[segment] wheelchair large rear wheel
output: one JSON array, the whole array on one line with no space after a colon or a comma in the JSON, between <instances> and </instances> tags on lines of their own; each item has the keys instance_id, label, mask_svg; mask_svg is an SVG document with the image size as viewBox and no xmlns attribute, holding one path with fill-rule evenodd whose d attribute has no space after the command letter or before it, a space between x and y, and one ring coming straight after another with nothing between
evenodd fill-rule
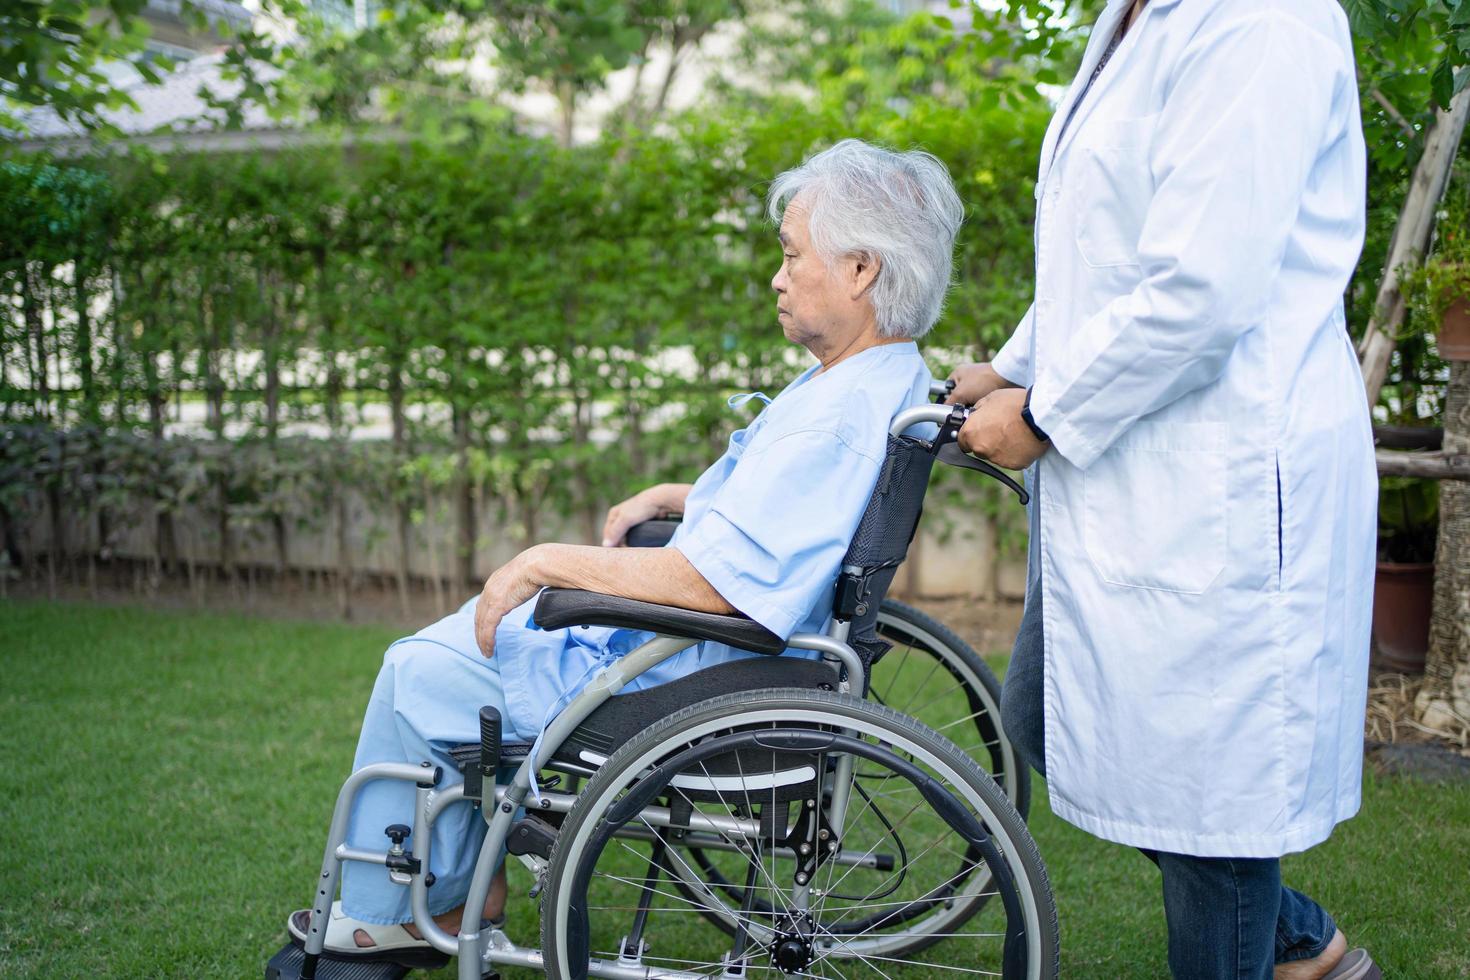
<instances>
[{"instance_id":1,"label":"wheelchair large rear wheel","mask_svg":"<svg viewBox=\"0 0 1470 980\"><path fill-rule=\"evenodd\" d=\"M793 688L736 693L699 703L657 724L615 753L588 784L557 836L542 910L543 952L550 977L627 976L640 969L675 978L785 974L837 978L935 977L953 972L1038 979L1057 975L1056 913L1043 865L1021 818L993 780L949 740L899 713L846 695ZM716 862L734 888L712 888L688 858L692 847ZM704 919L723 921L729 929L713 929Z\"/></svg>"},{"instance_id":2,"label":"wheelchair large rear wheel","mask_svg":"<svg viewBox=\"0 0 1470 980\"><path fill-rule=\"evenodd\" d=\"M918 719L950 739L975 759L993 778L1024 820L1030 808L1030 770L1020 759L1000 724L1000 683L979 654L956 633L923 612L898 600L884 599L877 622L878 635L893 646L872 668L867 698ZM726 875L726 863L696 845L686 848L687 864L698 870L704 882L738 903L740 881ZM666 868L676 888L690 890L677 865ZM710 913L705 917L733 935L733 922Z\"/></svg>"},{"instance_id":3,"label":"wheelchair large rear wheel","mask_svg":"<svg viewBox=\"0 0 1470 980\"><path fill-rule=\"evenodd\" d=\"M1000 683L978 652L952 630L914 607L890 598L882 601L877 623L878 636L893 646L871 669L868 698L919 720L946 736L975 759L1002 788L1023 819L1029 813L1030 771L1006 736L1000 721Z\"/></svg>"}]
</instances>

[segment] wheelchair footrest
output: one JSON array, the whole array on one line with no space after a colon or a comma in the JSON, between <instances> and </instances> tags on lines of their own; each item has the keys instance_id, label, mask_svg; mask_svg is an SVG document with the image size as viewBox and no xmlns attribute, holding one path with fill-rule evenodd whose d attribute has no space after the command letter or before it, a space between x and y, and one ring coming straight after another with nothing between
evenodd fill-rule
<instances>
[{"instance_id":1,"label":"wheelchair footrest","mask_svg":"<svg viewBox=\"0 0 1470 980\"><path fill-rule=\"evenodd\" d=\"M408 968L398 964L385 962L367 962L332 958L324 955L317 961L316 980L399 980L410 972ZM300 980L306 954L301 947L289 942L268 962L265 971L265 980Z\"/></svg>"}]
</instances>

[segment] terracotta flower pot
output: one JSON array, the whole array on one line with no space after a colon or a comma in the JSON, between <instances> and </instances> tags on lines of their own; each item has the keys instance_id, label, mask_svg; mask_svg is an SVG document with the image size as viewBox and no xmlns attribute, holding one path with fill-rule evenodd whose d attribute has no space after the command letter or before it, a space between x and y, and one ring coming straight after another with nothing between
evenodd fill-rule
<instances>
[{"instance_id":1,"label":"terracotta flower pot","mask_svg":"<svg viewBox=\"0 0 1470 980\"><path fill-rule=\"evenodd\" d=\"M1441 357L1447 360L1463 361L1470 360L1470 298L1460 298L1450 305L1443 316L1436 340L1436 345Z\"/></svg>"},{"instance_id":2,"label":"terracotta flower pot","mask_svg":"<svg viewBox=\"0 0 1470 980\"><path fill-rule=\"evenodd\" d=\"M1377 565L1372 620L1373 645L1372 664L1375 668L1407 673L1423 673L1428 645L1433 596L1434 563L1397 563L1380 561Z\"/></svg>"}]
</instances>

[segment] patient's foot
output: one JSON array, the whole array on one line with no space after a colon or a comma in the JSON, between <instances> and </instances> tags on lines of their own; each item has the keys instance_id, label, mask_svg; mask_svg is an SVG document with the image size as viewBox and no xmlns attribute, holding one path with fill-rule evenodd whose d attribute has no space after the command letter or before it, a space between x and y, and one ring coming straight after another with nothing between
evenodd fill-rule
<instances>
[{"instance_id":1,"label":"patient's foot","mask_svg":"<svg viewBox=\"0 0 1470 980\"><path fill-rule=\"evenodd\" d=\"M1332 970L1341 961L1347 950L1347 944L1343 933L1338 929L1324 951L1314 958L1275 965L1274 980L1318 980Z\"/></svg>"},{"instance_id":2,"label":"patient's foot","mask_svg":"<svg viewBox=\"0 0 1470 980\"><path fill-rule=\"evenodd\" d=\"M503 914L507 892L507 884L503 867L494 877L484 907L483 919L498 919ZM435 924L451 935L457 935L462 924L464 905L434 917ZM375 944L365 931L359 929L353 934L356 945L361 948L372 948ZM413 923L404 923L405 930L416 939L422 939L422 935Z\"/></svg>"}]
</instances>

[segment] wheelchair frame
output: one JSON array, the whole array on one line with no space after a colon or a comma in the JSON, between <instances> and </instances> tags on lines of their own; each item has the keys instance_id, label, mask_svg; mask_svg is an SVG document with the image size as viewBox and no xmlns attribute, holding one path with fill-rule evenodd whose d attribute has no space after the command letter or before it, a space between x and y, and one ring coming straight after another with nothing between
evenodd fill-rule
<instances>
[{"instance_id":1,"label":"wheelchair frame","mask_svg":"<svg viewBox=\"0 0 1470 980\"><path fill-rule=\"evenodd\" d=\"M546 790L526 806L531 786L541 766L597 708L620 691L629 681L696 643L698 639L659 633L625 656L603 667L548 725L537 750L523 759L509 785L486 786L482 804L488 825L465 900L466 917L457 938L439 927L428 910L428 889L432 877L428 871L434 819L447 807L467 799L463 783L440 790L441 771L428 763L381 763L367 766L348 776L337 796L304 941L303 980L314 978L325 946L326 926L345 860L384 865L401 885L406 877L413 922L425 940L436 950L456 957L459 980L481 980L486 969L502 965L545 970L543 950L517 946L499 929L484 929L479 920L501 854L507 842L518 809L525 806L528 812L569 813L578 797ZM380 779L409 782L417 786L411 834L416 853L404 853L399 845L384 853L345 844L354 801L365 784ZM866 674L862 658L847 641L852 623L834 617L825 634L794 634L785 642L788 648L817 652L837 670L837 691L862 695ZM828 822L842 827L853 783L853 758L849 753L836 762ZM898 437L917 424L946 422L960 407L928 404L901 411L890 426L890 434ZM758 834L757 819L724 817L694 811L688 820L688 830ZM645 980L650 974L648 967L594 959L588 975L621 980ZM641 813L651 826L670 826L670 814L652 806ZM659 976L678 978L682 971L660 970ZM698 980L707 974L686 973L688 980ZM840 864L859 860L842 854Z\"/></svg>"}]
</instances>

